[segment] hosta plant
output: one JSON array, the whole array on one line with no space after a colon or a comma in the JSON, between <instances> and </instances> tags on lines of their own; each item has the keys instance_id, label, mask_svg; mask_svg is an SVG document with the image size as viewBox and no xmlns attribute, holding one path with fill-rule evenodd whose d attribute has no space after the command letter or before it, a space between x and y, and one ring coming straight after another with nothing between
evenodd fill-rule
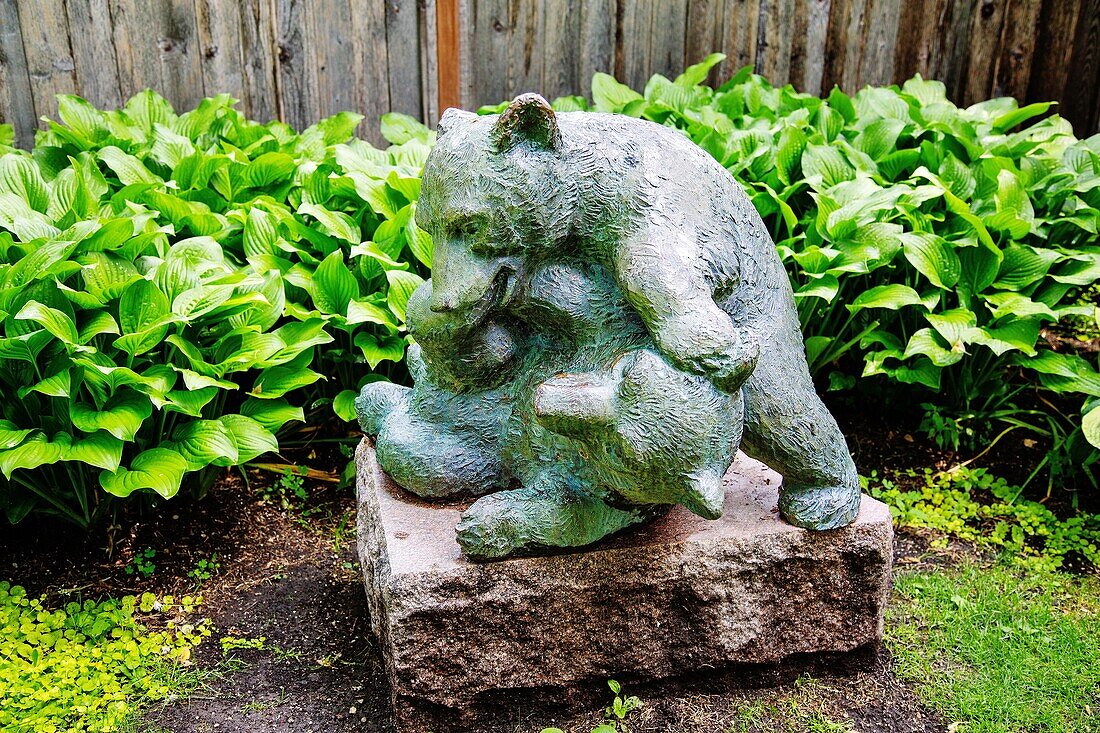
<instances>
[{"instance_id":1,"label":"hosta plant","mask_svg":"<svg viewBox=\"0 0 1100 733\"><path fill-rule=\"evenodd\" d=\"M102 498L149 491L170 498L187 482L200 489L211 483L214 469L240 464L278 448L275 434L286 423L304 419L303 407L330 404L348 418L353 390L379 363L403 359L403 310L409 294L423 279L414 271L430 260L431 241L411 220L431 133L409 119L390 115L382 127L399 144L385 151L348 138L361 117L344 112L298 134L283 124L246 121L225 95L205 100L195 110L178 115L153 92L143 92L118 111L103 112L74 96L59 97L59 119L38 135L32 156L9 147L10 135L0 136L0 316L0 504L13 522L37 507L86 526L103 506Z\"/></svg>"}]
</instances>

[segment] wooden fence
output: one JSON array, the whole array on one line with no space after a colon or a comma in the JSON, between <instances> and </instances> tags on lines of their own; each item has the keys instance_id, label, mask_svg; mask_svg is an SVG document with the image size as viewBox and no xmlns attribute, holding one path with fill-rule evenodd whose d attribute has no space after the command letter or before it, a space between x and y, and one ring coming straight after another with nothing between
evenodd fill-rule
<instances>
[{"instance_id":1,"label":"wooden fence","mask_svg":"<svg viewBox=\"0 0 1100 733\"><path fill-rule=\"evenodd\" d=\"M77 93L100 106L115 106L139 89L154 87L179 108L189 108L204 96L226 91L239 99L248 115L302 126L345 108L367 115L361 134L377 142L377 116L390 109L433 121L445 105L476 107L534 89L548 96L587 92L592 73L604 70L639 89L653 72L671 75L716 49L730 57L712 76L714 82L749 63L771 79L809 92L901 81L916 73L945 81L954 100L966 104L995 95L1012 95L1026 101L1059 100L1059 111L1084 135L1100 129L1100 0L418 0L0 0L0 121L14 123L20 145L29 146L38 118L56 115L55 93Z\"/></svg>"}]
</instances>

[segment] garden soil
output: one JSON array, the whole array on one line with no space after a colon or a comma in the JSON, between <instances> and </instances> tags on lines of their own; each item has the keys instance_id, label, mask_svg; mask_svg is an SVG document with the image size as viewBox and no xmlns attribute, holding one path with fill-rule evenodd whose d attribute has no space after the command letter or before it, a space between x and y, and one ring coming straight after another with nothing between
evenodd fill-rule
<instances>
[{"instance_id":1,"label":"garden soil","mask_svg":"<svg viewBox=\"0 0 1100 733\"><path fill-rule=\"evenodd\" d=\"M351 488L334 480L346 459L338 452L306 449L285 453L287 461L320 469L304 481L305 498L294 496L277 474L253 469L243 476L227 472L203 500L178 498L149 513L130 508L107 530L87 536L39 521L20 525L0 538L1 578L24 585L30 593L46 593L54 603L69 598L149 592L160 594L202 593L201 613L212 619L216 632L196 653L192 668L206 671L201 685L186 698L148 709L145 729L151 733L258 733L270 731L390 733L389 696L380 656L370 633L368 612L354 552L354 507ZM644 704L630 716L630 733L703 733L735 731L851 730L863 733L920 733L948 730L949 723L921 705L912 690L894 675L888 650L844 660L700 680L681 680L628 688ZM611 692L599 685L579 696L584 706L565 711L542 705L517 705L501 710L477 732L536 733L551 725L572 733L586 733L602 721ZM850 436L854 451L873 465L935 465L942 457L901 435L888 443ZM897 569L950 561L957 548L932 552L920 536L899 532L896 553ZM147 579L126 570L136 552L155 547L154 571ZM200 560L216 561L216 572L206 581L193 577ZM224 636L237 648L223 649ZM819 727L826 722L842 728Z\"/></svg>"}]
</instances>

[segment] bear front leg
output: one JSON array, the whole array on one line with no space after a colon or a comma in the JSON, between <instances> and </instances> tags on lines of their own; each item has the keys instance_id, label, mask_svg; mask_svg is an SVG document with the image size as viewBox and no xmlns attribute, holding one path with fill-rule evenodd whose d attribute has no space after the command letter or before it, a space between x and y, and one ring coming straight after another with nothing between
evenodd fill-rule
<instances>
[{"instance_id":1,"label":"bear front leg","mask_svg":"<svg viewBox=\"0 0 1100 733\"><path fill-rule=\"evenodd\" d=\"M375 438L378 463L397 483L412 493L425 498L480 495L506 486L508 482L498 449L489 440L479 440L453 420L464 421L490 435L499 416L491 410L491 400L481 400L475 395L448 398L424 382L418 384L419 400L414 400L414 390L388 382L374 382L365 385L355 403L363 432ZM416 347L410 350L409 365L414 374L424 374ZM430 406L436 408L434 416L426 411Z\"/></svg>"},{"instance_id":2,"label":"bear front leg","mask_svg":"<svg viewBox=\"0 0 1100 733\"><path fill-rule=\"evenodd\" d=\"M491 560L532 553L551 548L581 547L590 544L652 516L652 508L621 509L613 507L552 471L546 471L527 486L484 496L464 512L456 528L458 542L467 556L477 560Z\"/></svg>"},{"instance_id":3,"label":"bear front leg","mask_svg":"<svg viewBox=\"0 0 1100 733\"><path fill-rule=\"evenodd\" d=\"M729 394L735 394L754 369L760 352L760 345L754 333L736 326L726 312L714 301L712 293L699 271L701 265L696 249L690 245L682 247L669 246L667 241L677 235L650 231L621 243L614 257L613 267L617 281L628 301L644 322L659 351L677 367L690 373L704 375L718 388Z\"/></svg>"},{"instance_id":4,"label":"bear front leg","mask_svg":"<svg viewBox=\"0 0 1100 733\"><path fill-rule=\"evenodd\" d=\"M846 526L854 520L860 508L861 494L857 471L837 423L816 393L806 365L800 333L796 323L785 332L773 335L755 370L743 386L745 421L742 450L784 476L779 499L780 514L791 524L813 530L827 530Z\"/></svg>"}]
</instances>

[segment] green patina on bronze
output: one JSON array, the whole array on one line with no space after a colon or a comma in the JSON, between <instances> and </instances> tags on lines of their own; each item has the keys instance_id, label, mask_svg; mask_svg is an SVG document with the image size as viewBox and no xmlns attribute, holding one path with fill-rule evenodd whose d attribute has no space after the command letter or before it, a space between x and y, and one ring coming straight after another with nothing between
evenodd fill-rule
<instances>
[{"instance_id":1,"label":"green patina on bronze","mask_svg":"<svg viewBox=\"0 0 1100 733\"><path fill-rule=\"evenodd\" d=\"M799 526L824 531L852 522L861 502L856 470L837 425L813 390L791 290L771 238L741 188L719 164L676 131L633 118L589 113L554 113L541 97L524 94L501 115L483 117L448 109L424 172L416 223L434 236L433 278L414 293L407 308L413 388L378 382L366 386L357 402L362 427L376 439L379 462L402 486L425 499L484 494L465 513L456 531L467 556L483 559L589 544L679 502L703 517L716 518L723 510L722 479L740 448L785 476L778 503L785 519Z\"/></svg>"}]
</instances>

